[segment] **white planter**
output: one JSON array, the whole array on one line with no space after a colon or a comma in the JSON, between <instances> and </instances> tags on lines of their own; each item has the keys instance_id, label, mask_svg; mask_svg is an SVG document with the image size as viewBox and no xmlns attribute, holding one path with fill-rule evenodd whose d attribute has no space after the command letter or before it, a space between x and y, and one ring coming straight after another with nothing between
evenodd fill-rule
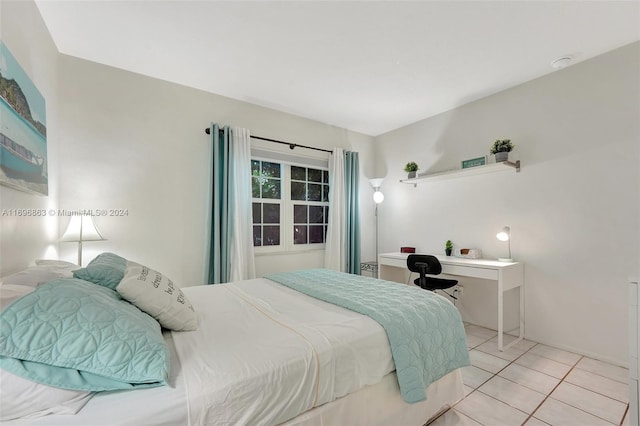
<instances>
[{"instance_id":1,"label":"white planter","mask_svg":"<svg viewBox=\"0 0 640 426\"><path fill-rule=\"evenodd\" d=\"M497 152L495 155L495 161L497 162L501 162L508 161L508 158L509 152Z\"/></svg>"}]
</instances>

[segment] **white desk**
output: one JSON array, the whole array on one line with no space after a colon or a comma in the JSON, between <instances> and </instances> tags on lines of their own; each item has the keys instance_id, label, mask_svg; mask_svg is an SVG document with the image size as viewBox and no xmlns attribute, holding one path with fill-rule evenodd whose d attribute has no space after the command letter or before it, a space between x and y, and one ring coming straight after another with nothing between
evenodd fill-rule
<instances>
[{"instance_id":1,"label":"white desk","mask_svg":"<svg viewBox=\"0 0 640 426\"><path fill-rule=\"evenodd\" d=\"M442 266L442 274L465 277L472 277L495 281L497 285L498 325L498 349L504 351L524 338L524 265L519 262L501 262L496 260L478 259L469 259L438 255L436 255ZM504 329L503 319L504 315L504 307L503 303L504 292L519 287L519 298L520 302L519 313L520 322L519 335L517 339L505 346L503 343ZM379 278L384 280L393 281L406 284L409 271L407 267L406 260L409 254L405 253L384 253L379 255L378 263L379 267Z\"/></svg>"}]
</instances>

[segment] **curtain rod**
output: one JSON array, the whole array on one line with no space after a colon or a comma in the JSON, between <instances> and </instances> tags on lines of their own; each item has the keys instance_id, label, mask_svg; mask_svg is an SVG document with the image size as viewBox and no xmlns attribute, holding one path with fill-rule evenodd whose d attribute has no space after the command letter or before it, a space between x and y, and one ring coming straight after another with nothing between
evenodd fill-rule
<instances>
[{"instance_id":1,"label":"curtain rod","mask_svg":"<svg viewBox=\"0 0 640 426\"><path fill-rule=\"evenodd\" d=\"M291 150L297 147L326 152L332 155L332 151L320 148L302 145L294 143L277 140L258 136L250 135L251 138L256 139L277 143L281 144L288 145ZM211 133L210 128L206 128L205 131L206 135Z\"/></svg>"}]
</instances>

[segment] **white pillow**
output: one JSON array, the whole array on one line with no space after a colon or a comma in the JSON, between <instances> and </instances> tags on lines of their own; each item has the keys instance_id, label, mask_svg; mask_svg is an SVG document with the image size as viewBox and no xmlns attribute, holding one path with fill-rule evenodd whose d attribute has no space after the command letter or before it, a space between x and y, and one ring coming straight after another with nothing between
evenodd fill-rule
<instances>
[{"instance_id":1,"label":"white pillow","mask_svg":"<svg viewBox=\"0 0 640 426\"><path fill-rule=\"evenodd\" d=\"M45 259L37 259L34 263L38 266L50 268L52 270L61 270L78 269L80 266L71 262L61 260Z\"/></svg>"},{"instance_id":2,"label":"white pillow","mask_svg":"<svg viewBox=\"0 0 640 426\"><path fill-rule=\"evenodd\" d=\"M156 319L162 327L176 331L190 331L197 329L197 318L194 308L181 290L170 279L158 272L147 267L128 260L124 277L115 290L125 299Z\"/></svg>"},{"instance_id":3,"label":"white pillow","mask_svg":"<svg viewBox=\"0 0 640 426\"><path fill-rule=\"evenodd\" d=\"M65 261L43 260L35 260L36 266L29 267L12 275L0 278L0 283L3 285L9 284L14 285L21 285L33 287L37 287L44 283L57 278L69 278L73 277L72 270L79 268L78 265Z\"/></svg>"},{"instance_id":4,"label":"white pillow","mask_svg":"<svg viewBox=\"0 0 640 426\"><path fill-rule=\"evenodd\" d=\"M52 414L75 414L83 407L93 394L92 392L66 390L37 383L17 376L3 369L0 369L0 421L6 421L21 418L32 418ZM7 284L0 286L0 312L14 301L35 290L36 287Z\"/></svg>"}]
</instances>

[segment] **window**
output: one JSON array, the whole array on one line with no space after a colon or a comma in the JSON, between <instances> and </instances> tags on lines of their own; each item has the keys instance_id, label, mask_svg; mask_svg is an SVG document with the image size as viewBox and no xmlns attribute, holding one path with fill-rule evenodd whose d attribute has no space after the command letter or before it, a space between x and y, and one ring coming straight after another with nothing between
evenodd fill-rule
<instances>
[{"instance_id":1,"label":"window","mask_svg":"<svg viewBox=\"0 0 640 426\"><path fill-rule=\"evenodd\" d=\"M328 193L329 189L328 178L328 172L318 169L295 166L291 166L290 192L293 206L293 244L324 244L325 240L328 221Z\"/></svg>"},{"instance_id":2,"label":"window","mask_svg":"<svg viewBox=\"0 0 640 426\"><path fill-rule=\"evenodd\" d=\"M281 164L277 163L256 160L252 160L251 164L253 209L253 246L280 246L281 199L282 187L281 181L282 169Z\"/></svg>"},{"instance_id":3,"label":"window","mask_svg":"<svg viewBox=\"0 0 640 426\"><path fill-rule=\"evenodd\" d=\"M288 251L309 248L323 248L326 239L329 205L328 199L329 189L328 171L323 169L286 164L263 160L253 159L251 166L253 202L253 246Z\"/></svg>"}]
</instances>

